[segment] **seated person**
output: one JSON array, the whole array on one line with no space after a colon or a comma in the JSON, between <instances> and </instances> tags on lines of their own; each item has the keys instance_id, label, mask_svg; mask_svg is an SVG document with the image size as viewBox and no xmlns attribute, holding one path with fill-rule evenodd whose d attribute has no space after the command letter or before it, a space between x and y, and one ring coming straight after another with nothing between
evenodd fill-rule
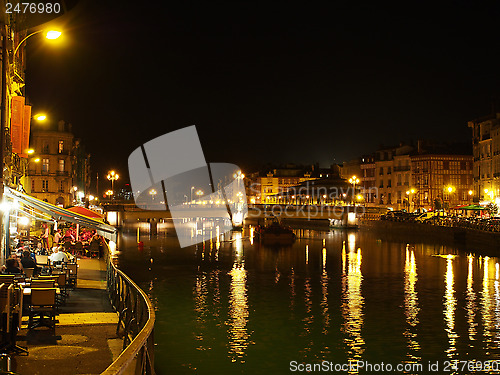
<instances>
[{"instance_id":1,"label":"seated person","mask_svg":"<svg viewBox=\"0 0 500 375\"><path fill-rule=\"evenodd\" d=\"M16 253L12 253L9 258L10 259L14 259L15 263L15 267L19 268L22 273L23 271L23 267L21 263L19 258Z\"/></svg>"},{"instance_id":2,"label":"seated person","mask_svg":"<svg viewBox=\"0 0 500 375\"><path fill-rule=\"evenodd\" d=\"M4 267L3 272L5 274L20 274L21 272L21 270L18 266L17 268L16 259L12 258L8 258Z\"/></svg>"},{"instance_id":3,"label":"seated person","mask_svg":"<svg viewBox=\"0 0 500 375\"><path fill-rule=\"evenodd\" d=\"M23 253L21 260L21 263L24 269L29 268L33 268L34 270L34 272L32 273L36 274L38 269L38 268L35 261L31 256L30 251L26 250Z\"/></svg>"},{"instance_id":4,"label":"seated person","mask_svg":"<svg viewBox=\"0 0 500 375\"><path fill-rule=\"evenodd\" d=\"M64 262L68 262L68 258L66 254L64 253L62 245L58 247L53 247L53 252L49 257L50 262L54 264Z\"/></svg>"}]
</instances>

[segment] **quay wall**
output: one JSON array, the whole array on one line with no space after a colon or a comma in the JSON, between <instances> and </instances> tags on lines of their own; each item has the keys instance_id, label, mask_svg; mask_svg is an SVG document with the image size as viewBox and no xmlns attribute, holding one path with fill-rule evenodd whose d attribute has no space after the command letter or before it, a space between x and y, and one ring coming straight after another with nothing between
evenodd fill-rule
<instances>
[{"instance_id":1,"label":"quay wall","mask_svg":"<svg viewBox=\"0 0 500 375\"><path fill-rule=\"evenodd\" d=\"M397 222L377 220L362 220L360 223L360 229L373 232L385 239L399 241L426 242L438 243L457 247L474 251L483 251L498 256L500 255L500 232L493 232L467 228L439 226L427 224L406 222Z\"/></svg>"}]
</instances>

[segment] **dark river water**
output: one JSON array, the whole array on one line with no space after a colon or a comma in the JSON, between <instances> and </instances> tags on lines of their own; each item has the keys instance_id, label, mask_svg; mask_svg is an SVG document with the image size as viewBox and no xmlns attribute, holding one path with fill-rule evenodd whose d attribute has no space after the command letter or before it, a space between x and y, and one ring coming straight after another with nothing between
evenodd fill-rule
<instances>
[{"instance_id":1,"label":"dark river water","mask_svg":"<svg viewBox=\"0 0 500 375\"><path fill-rule=\"evenodd\" d=\"M144 242L144 250L138 251L136 226L125 229L118 243L118 263L150 296L157 311L155 329L155 361L157 374L286 374L303 370L327 370L331 373L374 373L386 372L415 374L430 373L439 374L500 373L500 298L499 259L482 255L481 250L460 251L452 247L419 243L388 242L368 231L318 230L296 230L297 240L291 247L265 247L252 239L253 229L246 226L243 232L233 232L222 238L184 249L178 247L173 228L150 239L145 226L140 229L140 240Z\"/></svg>"}]
</instances>

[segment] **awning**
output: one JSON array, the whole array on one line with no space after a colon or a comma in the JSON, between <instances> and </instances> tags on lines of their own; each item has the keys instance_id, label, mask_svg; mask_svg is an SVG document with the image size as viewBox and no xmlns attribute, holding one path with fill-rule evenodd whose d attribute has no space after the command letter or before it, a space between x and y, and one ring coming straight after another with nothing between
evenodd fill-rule
<instances>
[{"instance_id":1,"label":"awning","mask_svg":"<svg viewBox=\"0 0 500 375\"><path fill-rule=\"evenodd\" d=\"M75 213L82 215L88 218L97 219L98 221L102 221L103 219L103 215L91 210L84 207L78 206L74 206L67 209L68 210Z\"/></svg>"},{"instance_id":2,"label":"awning","mask_svg":"<svg viewBox=\"0 0 500 375\"><path fill-rule=\"evenodd\" d=\"M12 189L8 187L4 187L4 196L13 200L16 200L32 209L39 211L47 216L54 221L65 221L73 223L96 230L98 234L108 239L116 242L117 231L115 227L75 212L58 207L49 203ZM36 218L36 220L47 221L47 219L40 218Z\"/></svg>"},{"instance_id":3,"label":"awning","mask_svg":"<svg viewBox=\"0 0 500 375\"><path fill-rule=\"evenodd\" d=\"M473 204L459 208L461 210L485 210L486 208L482 206Z\"/></svg>"}]
</instances>

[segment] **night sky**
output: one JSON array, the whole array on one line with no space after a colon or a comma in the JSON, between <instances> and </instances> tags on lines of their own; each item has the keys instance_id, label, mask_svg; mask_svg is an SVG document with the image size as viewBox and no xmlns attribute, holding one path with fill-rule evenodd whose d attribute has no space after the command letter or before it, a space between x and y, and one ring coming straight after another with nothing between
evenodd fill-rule
<instances>
[{"instance_id":1,"label":"night sky","mask_svg":"<svg viewBox=\"0 0 500 375\"><path fill-rule=\"evenodd\" d=\"M337 6L328 3L208 2L180 2L159 7L148 2L125 3L97 1L81 3L72 13L64 29L66 38L63 46L49 46L39 37L28 40L27 94L35 112L46 111L54 122L60 119L70 122L92 156L93 179L112 168L126 176L128 155L144 142L173 130L195 124L208 162L233 162L248 170L266 162L320 163L324 167L345 161L378 148L419 139L443 139L467 141L471 137L466 121L492 113L493 102L499 104L500 73L498 20L500 15L498 3L446 2L449 8L406 3L400 8L382 8L375 2L368 6L350 2Z\"/></svg>"}]
</instances>

